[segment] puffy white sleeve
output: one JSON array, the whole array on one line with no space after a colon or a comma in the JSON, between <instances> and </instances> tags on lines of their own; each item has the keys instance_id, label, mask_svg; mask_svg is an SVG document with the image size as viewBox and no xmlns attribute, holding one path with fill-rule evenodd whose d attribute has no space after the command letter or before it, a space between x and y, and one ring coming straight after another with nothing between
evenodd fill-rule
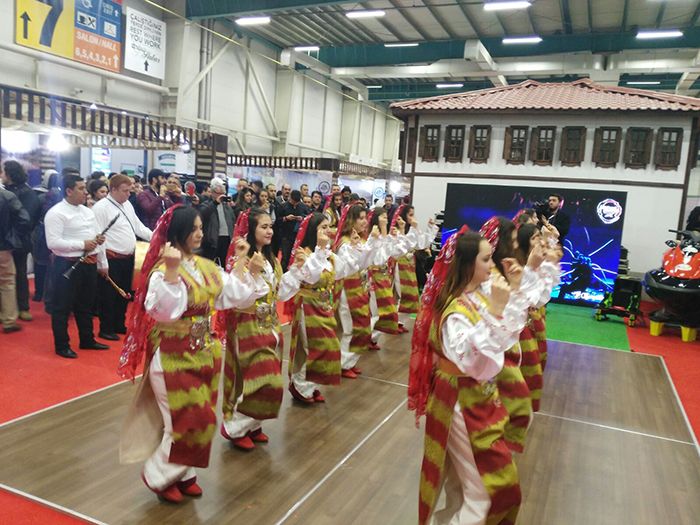
<instances>
[{"instance_id":1,"label":"puffy white sleeve","mask_svg":"<svg viewBox=\"0 0 700 525\"><path fill-rule=\"evenodd\" d=\"M380 238L375 238L371 235L365 243L355 248L355 254L359 270L363 270L372 265L383 265L389 260L389 253L384 241Z\"/></svg>"},{"instance_id":2,"label":"puffy white sleeve","mask_svg":"<svg viewBox=\"0 0 700 525\"><path fill-rule=\"evenodd\" d=\"M187 289L183 281L179 280L175 283L165 282L164 273L156 271L152 273L148 285L148 289L145 301L145 309L148 314L158 322L173 322L179 319L187 308L188 300L187 293Z\"/></svg>"},{"instance_id":3,"label":"puffy white sleeve","mask_svg":"<svg viewBox=\"0 0 700 525\"><path fill-rule=\"evenodd\" d=\"M356 262L353 255L343 256L341 253L336 254L332 253L331 256L333 260L335 275L335 280L341 280L360 271L360 267Z\"/></svg>"},{"instance_id":4,"label":"puffy white sleeve","mask_svg":"<svg viewBox=\"0 0 700 525\"><path fill-rule=\"evenodd\" d=\"M235 270L228 274L224 269L219 269L223 283L223 288L221 293L216 299L214 307L218 310L233 309L231 308L244 309L250 307L257 299L266 295L269 293L269 287L260 274L255 278L248 272L239 272Z\"/></svg>"},{"instance_id":5,"label":"puffy white sleeve","mask_svg":"<svg viewBox=\"0 0 700 525\"><path fill-rule=\"evenodd\" d=\"M513 331L515 337L510 347L518 341L519 335L526 323L528 318L528 312L531 305L526 294L522 290L522 283L519 291L511 292L509 300L504 309L503 314L503 324ZM485 296L490 297L492 277L481 285L481 291ZM480 309L481 316L491 316L486 307Z\"/></svg>"},{"instance_id":6,"label":"puffy white sleeve","mask_svg":"<svg viewBox=\"0 0 700 525\"><path fill-rule=\"evenodd\" d=\"M354 246L349 243L343 243L339 248L337 254L342 261L350 266L348 267L344 277L335 277L338 279L346 277L364 269L374 263L374 250L379 247L379 242L372 237L367 242L358 246ZM336 266L336 274L340 271ZM353 267L355 271L348 271Z\"/></svg>"},{"instance_id":7,"label":"puffy white sleeve","mask_svg":"<svg viewBox=\"0 0 700 525\"><path fill-rule=\"evenodd\" d=\"M402 233L395 236L389 235L384 238L390 258L399 258L409 253L413 249L415 248L415 241L410 238L410 231L409 234L403 235ZM385 260L381 265L386 263Z\"/></svg>"},{"instance_id":8,"label":"puffy white sleeve","mask_svg":"<svg viewBox=\"0 0 700 525\"><path fill-rule=\"evenodd\" d=\"M423 250L429 248L431 244L437 235L440 227L433 225L429 226L426 232L419 232L418 237L419 235L418 245L417 250Z\"/></svg>"},{"instance_id":9,"label":"puffy white sleeve","mask_svg":"<svg viewBox=\"0 0 700 525\"><path fill-rule=\"evenodd\" d=\"M457 366L463 373L480 381L489 380L499 373L503 366L504 358L502 354L512 346L511 342L512 338L511 331L507 329L503 321L497 319L492 316L482 317L476 324L472 324L466 316L456 313L448 316L443 323L442 330L443 351L445 356Z\"/></svg>"},{"instance_id":10,"label":"puffy white sleeve","mask_svg":"<svg viewBox=\"0 0 700 525\"><path fill-rule=\"evenodd\" d=\"M523 272L523 278L521 284L520 291L526 295L528 303L531 307L538 308L547 303L551 297L552 290L559 282L560 270L558 265L544 261L537 270L532 270L526 266Z\"/></svg>"},{"instance_id":11,"label":"puffy white sleeve","mask_svg":"<svg viewBox=\"0 0 700 525\"><path fill-rule=\"evenodd\" d=\"M318 248L308 257L301 268L292 265L284 275L281 280L278 291L278 299L282 301L286 301L292 298L300 289L302 282L313 285L319 280L326 266L330 251L326 249Z\"/></svg>"}]
</instances>

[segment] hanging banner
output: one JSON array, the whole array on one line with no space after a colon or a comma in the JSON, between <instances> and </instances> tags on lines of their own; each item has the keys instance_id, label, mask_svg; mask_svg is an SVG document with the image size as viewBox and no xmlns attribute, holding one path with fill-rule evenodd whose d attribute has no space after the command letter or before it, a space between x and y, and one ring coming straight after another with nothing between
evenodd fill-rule
<instances>
[{"instance_id":1,"label":"hanging banner","mask_svg":"<svg viewBox=\"0 0 700 525\"><path fill-rule=\"evenodd\" d=\"M122 11L121 0L15 0L15 42L20 45L80 62L114 72L121 72L121 19Z\"/></svg>"},{"instance_id":2,"label":"hanging banner","mask_svg":"<svg viewBox=\"0 0 700 525\"><path fill-rule=\"evenodd\" d=\"M139 73L160 79L164 79L165 69L166 23L132 8L126 7L126 22L124 64L125 68Z\"/></svg>"}]
</instances>

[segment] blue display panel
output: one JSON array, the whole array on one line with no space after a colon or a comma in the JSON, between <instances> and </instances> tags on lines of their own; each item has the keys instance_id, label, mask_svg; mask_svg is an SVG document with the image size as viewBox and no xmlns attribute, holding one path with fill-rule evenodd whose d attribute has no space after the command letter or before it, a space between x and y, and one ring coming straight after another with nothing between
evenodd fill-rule
<instances>
[{"instance_id":1,"label":"blue display panel","mask_svg":"<svg viewBox=\"0 0 700 525\"><path fill-rule=\"evenodd\" d=\"M562 281L552 294L552 301L576 304L596 304L603 299L604 293L612 290L619 262L627 192L552 188L528 188L513 186L497 186L449 183L447 187L443 231L443 240L465 223L476 232L484 222L494 215L501 215L511 219L521 208L536 208L539 203L546 203L549 193L561 194L563 198L562 212L567 214L571 220L571 228L563 243Z\"/></svg>"}]
</instances>

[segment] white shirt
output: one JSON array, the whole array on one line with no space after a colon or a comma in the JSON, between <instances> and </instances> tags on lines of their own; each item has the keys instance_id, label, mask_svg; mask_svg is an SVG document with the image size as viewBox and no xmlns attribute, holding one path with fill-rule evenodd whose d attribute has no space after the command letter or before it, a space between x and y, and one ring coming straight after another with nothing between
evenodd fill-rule
<instances>
[{"instance_id":1,"label":"white shirt","mask_svg":"<svg viewBox=\"0 0 700 525\"><path fill-rule=\"evenodd\" d=\"M83 205L72 205L64 199L49 210L44 218L46 239L48 248L57 256L70 258L81 257L85 254L83 241L95 239L100 233L95 216L92 210ZM98 259L98 267L103 269L108 267L104 250L98 248L88 254L96 254Z\"/></svg>"},{"instance_id":2,"label":"white shirt","mask_svg":"<svg viewBox=\"0 0 700 525\"><path fill-rule=\"evenodd\" d=\"M120 204L109 195L96 203L92 208L100 231L104 230L117 215L119 217L106 234L106 240L103 247L108 250L124 255L132 255L135 250L137 236L149 242L153 233L138 218L131 203L127 200L124 204Z\"/></svg>"}]
</instances>

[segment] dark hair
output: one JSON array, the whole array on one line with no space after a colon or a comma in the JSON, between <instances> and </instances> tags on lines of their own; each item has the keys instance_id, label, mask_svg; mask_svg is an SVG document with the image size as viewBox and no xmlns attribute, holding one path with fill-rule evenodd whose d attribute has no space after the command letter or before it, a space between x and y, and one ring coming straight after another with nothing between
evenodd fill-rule
<instances>
[{"instance_id":1,"label":"dark hair","mask_svg":"<svg viewBox=\"0 0 700 525\"><path fill-rule=\"evenodd\" d=\"M62 186L63 188L63 195L66 196L67 194L67 190L69 189L73 190L79 182L83 181L82 177L78 174L74 173L64 173Z\"/></svg>"},{"instance_id":2,"label":"dark hair","mask_svg":"<svg viewBox=\"0 0 700 525\"><path fill-rule=\"evenodd\" d=\"M27 175L24 169L20 163L13 160L9 160L4 163L4 171L11 181L13 185L21 185L26 183L28 179Z\"/></svg>"},{"instance_id":3,"label":"dark hair","mask_svg":"<svg viewBox=\"0 0 700 525\"><path fill-rule=\"evenodd\" d=\"M531 237L537 232L539 231L536 225L529 223L523 224L519 227L517 236L518 244L518 249L515 253L520 264L524 266L527 262L531 250L530 241Z\"/></svg>"},{"instance_id":4,"label":"dark hair","mask_svg":"<svg viewBox=\"0 0 700 525\"><path fill-rule=\"evenodd\" d=\"M496 249L493 253L493 260L495 265L501 273L505 276L502 260L505 258L516 257L513 249L512 234L515 229L514 223L505 217L499 216L497 219L499 223L499 231Z\"/></svg>"},{"instance_id":5,"label":"dark hair","mask_svg":"<svg viewBox=\"0 0 700 525\"><path fill-rule=\"evenodd\" d=\"M61 182L61 177L58 173L54 173L49 176L47 184L47 189L51 190L52 189L60 188Z\"/></svg>"},{"instance_id":6,"label":"dark hair","mask_svg":"<svg viewBox=\"0 0 700 525\"><path fill-rule=\"evenodd\" d=\"M292 190L290 194L290 199L294 201L301 201L301 192L298 190Z\"/></svg>"},{"instance_id":7,"label":"dark hair","mask_svg":"<svg viewBox=\"0 0 700 525\"><path fill-rule=\"evenodd\" d=\"M307 183L303 183L300 185L300 189L305 186L306 186L308 190L309 185Z\"/></svg>"},{"instance_id":8,"label":"dark hair","mask_svg":"<svg viewBox=\"0 0 700 525\"><path fill-rule=\"evenodd\" d=\"M261 180L253 180L251 184L253 186L255 186L261 189L263 188L263 184Z\"/></svg>"},{"instance_id":9,"label":"dark hair","mask_svg":"<svg viewBox=\"0 0 700 525\"><path fill-rule=\"evenodd\" d=\"M157 179L158 177L165 176L165 173L160 169L154 168L149 171L147 178L148 184L150 185L154 179Z\"/></svg>"},{"instance_id":10,"label":"dark hair","mask_svg":"<svg viewBox=\"0 0 700 525\"><path fill-rule=\"evenodd\" d=\"M311 194L312 197L317 194L323 198L323 193L317 190L313 190Z\"/></svg>"},{"instance_id":11,"label":"dark hair","mask_svg":"<svg viewBox=\"0 0 700 525\"><path fill-rule=\"evenodd\" d=\"M90 181L87 188L90 195L94 198L97 191L98 191L103 187L108 187L107 183L104 181L99 179L95 179Z\"/></svg>"},{"instance_id":12,"label":"dark hair","mask_svg":"<svg viewBox=\"0 0 700 525\"><path fill-rule=\"evenodd\" d=\"M393 196L390 194L385 194L384 198L386 199L387 198L391 198L393 202Z\"/></svg>"},{"instance_id":13,"label":"dark hair","mask_svg":"<svg viewBox=\"0 0 700 525\"><path fill-rule=\"evenodd\" d=\"M387 210L382 206L376 206L373 211L374 211L371 222L368 226L368 230L370 233L374 225L379 226L379 218L383 215L387 215Z\"/></svg>"},{"instance_id":14,"label":"dark hair","mask_svg":"<svg viewBox=\"0 0 700 525\"><path fill-rule=\"evenodd\" d=\"M300 247L314 250L317 244L318 235L317 234L318 227L324 220L328 220L326 215L318 212L314 212L309 220L308 227L305 235L301 242Z\"/></svg>"},{"instance_id":15,"label":"dark hair","mask_svg":"<svg viewBox=\"0 0 700 525\"><path fill-rule=\"evenodd\" d=\"M350 198L351 201L357 201L361 199L357 193L351 193Z\"/></svg>"},{"instance_id":16,"label":"dark hair","mask_svg":"<svg viewBox=\"0 0 700 525\"><path fill-rule=\"evenodd\" d=\"M61 174L64 178L67 175L76 175L80 176L80 170L74 167L64 167L61 172Z\"/></svg>"},{"instance_id":17,"label":"dark hair","mask_svg":"<svg viewBox=\"0 0 700 525\"><path fill-rule=\"evenodd\" d=\"M254 193L252 189L247 187L240 190L237 195L236 200L236 207L237 205L242 212L250 208L251 208L251 204L244 201L245 195Z\"/></svg>"},{"instance_id":18,"label":"dark hair","mask_svg":"<svg viewBox=\"0 0 700 525\"><path fill-rule=\"evenodd\" d=\"M119 174L120 173L114 172L110 172L108 176L108 180L109 178L110 180L115 176ZM122 175L128 176L128 174L122 173Z\"/></svg>"},{"instance_id":19,"label":"dark hair","mask_svg":"<svg viewBox=\"0 0 700 525\"><path fill-rule=\"evenodd\" d=\"M551 193L548 195L548 199L552 197L555 197L561 202L563 199L562 195L555 193Z\"/></svg>"},{"instance_id":20,"label":"dark hair","mask_svg":"<svg viewBox=\"0 0 700 525\"><path fill-rule=\"evenodd\" d=\"M270 183L265 186L266 190L268 190L268 192L271 186L275 186L275 187L277 186L273 183Z\"/></svg>"},{"instance_id":21,"label":"dark hair","mask_svg":"<svg viewBox=\"0 0 700 525\"><path fill-rule=\"evenodd\" d=\"M537 220L537 211L533 208L525 208L519 216L517 220L518 224L526 224L529 220L533 219Z\"/></svg>"},{"instance_id":22,"label":"dark hair","mask_svg":"<svg viewBox=\"0 0 700 525\"><path fill-rule=\"evenodd\" d=\"M260 207L254 207L250 209L249 220L249 226L246 240L250 246L248 256L252 257L257 250L257 244L255 234L260 218L260 217L264 215L269 217L269 212ZM276 260L272 248L271 244L263 247L261 253L268 261L274 269Z\"/></svg>"},{"instance_id":23,"label":"dark hair","mask_svg":"<svg viewBox=\"0 0 700 525\"><path fill-rule=\"evenodd\" d=\"M407 217L409 212L412 210L414 210L414 206L409 205L405 205L402 210L400 214L400 216L404 221L406 225L405 228L405 232L403 233L408 233L411 227Z\"/></svg>"},{"instance_id":24,"label":"dark hair","mask_svg":"<svg viewBox=\"0 0 700 525\"><path fill-rule=\"evenodd\" d=\"M341 235L349 235L354 227L354 223L360 218L361 213L366 213L366 209L360 204L352 205L348 211Z\"/></svg>"},{"instance_id":25,"label":"dark hair","mask_svg":"<svg viewBox=\"0 0 700 525\"><path fill-rule=\"evenodd\" d=\"M448 269L447 276L435 302L434 307L435 312L440 313L445 309L454 298L459 296L472 279L474 275L475 262L479 252L480 243L483 239L479 233L471 231L467 231L456 242L454 257Z\"/></svg>"},{"instance_id":26,"label":"dark hair","mask_svg":"<svg viewBox=\"0 0 700 525\"><path fill-rule=\"evenodd\" d=\"M341 191L341 193L348 192L352 193L352 191L350 187L348 186L344 186Z\"/></svg>"},{"instance_id":27,"label":"dark hair","mask_svg":"<svg viewBox=\"0 0 700 525\"><path fill-rule=\"evenodd\" d=\"M193 233L196 218L200 215L197 209L193 207L179 207L173 211L172 219L167 232L167 241L176 247L180 248L185 246L187 238Z\"/></svg>"},{"instance_id":28,"label":"dark hair","mask_svg":"<svg viewBox=\"0 0 700 525\"><path fill-rule=\"evenodd\" d=\"M93 172L92 172L89 178L89 180L98 180L107 175L102 171L95 171Z\"/></svg>"}]
</instances>

